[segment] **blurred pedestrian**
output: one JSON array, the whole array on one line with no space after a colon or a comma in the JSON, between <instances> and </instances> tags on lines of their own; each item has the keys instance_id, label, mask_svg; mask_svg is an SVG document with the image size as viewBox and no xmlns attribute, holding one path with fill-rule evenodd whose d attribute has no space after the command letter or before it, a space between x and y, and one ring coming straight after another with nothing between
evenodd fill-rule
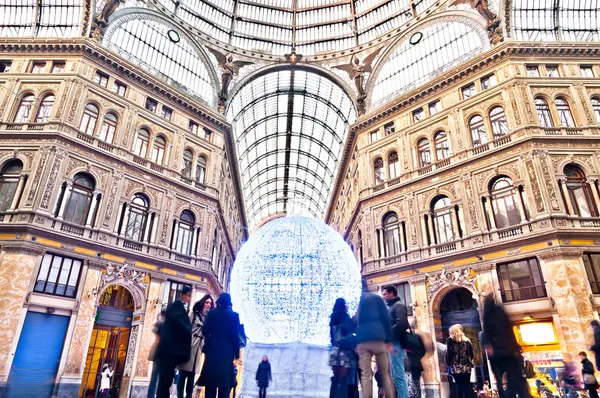
<instances>
[{"instance_id":1,"label":"blurred pedestrian","mask_svg":"<svg viewBox=\"0 0 600 398\"><path fill-rule=\"evenodd\" d=\"M471 371L474 366L474 352L473 347L470 341L465 335L461 325L456 324L450 327L449 331L450 335L446 344L447 348L445 361L454 379L456 386L458 398L473 398L473 393L471 383Z\"/></svg>"},{"instance_id":2,"label":"blurred pedestrian","mask_svg":"<svg viewBox=\"0 0 600 398\"><path fill-rule=\"evenodd\" d=\"M597 319L593 319L590 324L592 329L593 329L594 340L594 344L590 349L595 355L595 360L596 366L600 366L600 323Z\"/></svg>"},{"instance_id":3,"label":"blurred pedestrian","mask_svg":"<svg viewBox=\"0 0 600 398\"><path fill-rule=\"evenodd\" d=\"M263 355L262 360L259 364L257 369L256 376L256 382L259 389L259 398L266 398L266 391L272 379L271 365L270 364L267 355Z\"/></svg>"},{"instance_id":4,"label":"blurred pedestrian","mask_svg":"<svg viewBox=\"0 0 600 398\"><path fill-rule=\"evenodd\" d=\"M398 398L409 398L409 392L407 378L404 364L406 354L402 342L407 332L409 325L407 311L406 307L397 296L397 290L395 286L390 285L384 287L382 291L382 295L389 308L392 327L392 331L393 347L390 353L391 369L393 380L395 385Z\"/></svg>"},{"instance_id":5,"label":"blurred pedestrian","mask_svg":"<svg viewBox=\"0 0 600 398\"><path fill-rule=\"evenodd\" d=\"M585 388L588 392L590 398L600 398L597 391L598 387L598 383L595 374L595 370L594 366L591 361L587 358L587 354L583 351L579 353L579 357L581 361L582 367L582 375Z\"/></svg>"},{"instance_id":6,"label":"blurred pedestrian","mask_svg":"<svg viewBox=\"0 0 600 398\"><path fill-rule=\"evenodd\" d=\"M113 368L108 364L104 364L102 369L101 378L101 382L100 389L101 397L108 398L110 393L111 383L111 379L114 373Z\"/></svg>"},{"instance_id":7,"label":"blurred pedestrian","mask_svg":"<svg viewBox=\"0 0 600 398\"><path fill-rule=\"evenodd\" d=\"M330 398L347 398L349 390L347 386L351 385L349 378L354 378L357 362L355 356L356 343L355 330L355 325L348 313L346 302L343 298L338 298L335 303L330 318L330 340L332 347L329 359L329 363L333 372L333 376L331 379Z\"/></svg>"},{"instance_id":8,"label":"blurred pedestrian","mask_svg":"<svg viewBox=\"0 0 600 398\"><path fill-rule=\"evenodd\" d=\"M156 356L157 347L160 340L160 331L165 318L166 313L165 311L161 311L157 318L157 321L154 326L152 330L155 336L155 340L150 350L149 357L148 356L149 361L153 362L152 367L151 375L147 394L147 398L155 398L156 394L156 388L158 380L159 370L159 364L158 359Z\"/></svg>"}]
</instances>

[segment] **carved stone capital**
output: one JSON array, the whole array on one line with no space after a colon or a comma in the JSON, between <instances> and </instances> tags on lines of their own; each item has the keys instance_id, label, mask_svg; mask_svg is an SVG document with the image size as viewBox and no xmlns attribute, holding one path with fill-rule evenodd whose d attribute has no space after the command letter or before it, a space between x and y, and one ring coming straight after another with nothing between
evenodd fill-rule
<instances>
[{"instance_id":1,"label":"carved stone capital","mask_svg":"<svg viewBox=\"0 0 600 398\"><path fill-rule=\"evenodd\" d=\"M575 248L555 247L538 254L537 253L537 257L542 260L547 260L559 257L571 257L580 258L583 254L583 250Z\"/></svg>"},{"instance_id":2,"label":"carved stone capital","mask_svg":"<svg viewBox=\"0 0 600 398\"><path fill-rule=\"evenodd\" d=\"M35 244L29 242L21 241L23 242L16 241L14 242L10 242L2 245L1 249L6 252L15 253L21 253L31 255L42 255L46 253L46 249Z\"/></svg>"}]
</instances>

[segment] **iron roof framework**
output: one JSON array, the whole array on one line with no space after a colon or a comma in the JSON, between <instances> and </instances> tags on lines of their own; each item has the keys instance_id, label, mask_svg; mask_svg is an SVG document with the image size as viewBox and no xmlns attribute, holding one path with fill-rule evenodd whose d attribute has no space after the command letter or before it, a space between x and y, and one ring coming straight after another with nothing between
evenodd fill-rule
<instances>
[{"instance_id":1,"label":"iron roof framework","mask_svg":"<svg viewBox=\"0 0 600 398\"><path fill-rule=\"evenodd\" d=\"M0 0L0 37L27 37L31 36L54 37L69 37L81 35L83 4L82 0Z\"/></svg>"}]
</instances>

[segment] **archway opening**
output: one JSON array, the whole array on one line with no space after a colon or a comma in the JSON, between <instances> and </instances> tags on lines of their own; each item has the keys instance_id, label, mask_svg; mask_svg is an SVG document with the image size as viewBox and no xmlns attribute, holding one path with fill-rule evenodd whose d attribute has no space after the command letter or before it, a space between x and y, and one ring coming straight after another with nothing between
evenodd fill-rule
<instances>
[{"instance_id":1,"label":"archway opening","mask_svg":"<svg viewBox=\"0 0 600 398\"><path fill-rule=\"evenodd\" d=\"M114 373L110 381L108 397L119 397L123 378L135 303L132 295L128 289L119 285L109 285L100 295L97 312L87 354L79 397L96 398L101 396L102 380L102 369L105 364L110 366Z\"/></svg>"}]
</instances>

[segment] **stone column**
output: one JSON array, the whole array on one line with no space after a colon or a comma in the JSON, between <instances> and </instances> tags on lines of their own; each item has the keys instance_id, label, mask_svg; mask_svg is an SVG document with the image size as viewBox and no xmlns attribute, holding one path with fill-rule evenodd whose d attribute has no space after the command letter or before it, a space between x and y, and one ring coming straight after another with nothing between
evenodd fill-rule
<instances>
[{"instance_id":1,"label":"stone column","mask_svg":"<svg viewBox=\"0 0 600 398\"><path fill-rule=\"evenodd\" d=\"M149 242L150 238L149 236L150 228L150 227L152 223L152 214L150 213L148 213L146 217L146 224L144 228L144 232L142 238L142 242Z\"/></svg>"},{"instance_id":2,"label":"stone column","mask_svg":"<svg viewBox=\"0 0 600 398\"><path fill-rule=\"evenodd\" d=\"M124 223L126 222L125 215L126 215L128 210L126 209L128 208L127 203L123 203L119 212L118 213L118 217L115 223L114 232L114 233L118 234L122 231L119 231L119 225L122 218Z\"/></svg>"},{"instance_id":3,"label":"stone column","mask_svg":"<svg viewBox=\"0 0 600 398\"><path fill-rule=\"evenodd\" d=\"M596 185L594 179L590 178L588 179L587 180L587 184L588 183L592 192L592 193L596 207L597 210L600 211L600 199ZM18 193L18 188L17 191Z\"/></svg>"},{"instance_id":4,"label":"stone column","mask_svg":"<svg viewBox=\"0 0 600 398\"><path fill-rule=\"evenodd\" d=\"M593 337L589 322L594 318L594 313L590 298L590 289L588 280L582 260L583 251L557 247L538 255L547 285L553 308L557 313L560 319L560 325L555 325L559 336L559 340L564 339L564 345L560 344L564 358L572 357L584 348L589 347Z\"/></svg>"},{"instance_id":5,"label":"stone column","mask_svg":"<svg viewBox=\"0 0 600 398\"><path fill-rule=\"evenodd\" d=\"M520 190L516 187L513 191L514 195L514 199L521 219L521 223L527 223L527 220L526 215L524 210L524 206L521 195Z\"/></svg>"},{"instance_id":6,"label":"stone column","mask_svg":"<svg viewBox=\"0 0 600 398\"><path fill-rule=\"evenodd\" d=\"M386 254L384 236L383 229L381 228L379 229L377 229L378 240L379 244L379 258L383 258L386 257Z\"/></svg>"},{"instance_id":7,"label":"stone column","mask_svg":"<svg viewBox=\"0 0 600 398\"><path fill-rule=\"evenodd\" d=\"M15 191L14 196L9 209L11 210L15 210L17 206L22 193L25 180L25 176L21 175L19 179L17 187Z\"/></svg>"},{"instance_id":8,"label":"stone column","mask_svg":"<svg viewBox=\"0 0 600 398\"><path fill-rule=\"evenodd\" d=\"M430 246L432 246L436 244L435 241L435 234L433 218L434 213L429 211L428 216L429 235L430 241Z\"/></svg>"},{"instance_id":9,"label":"stone column","mask_svg":"<svg viewBox=\"0 0 600 398\"><path fill-rule=\"evenodd\" d=\"M58 385L57 396L63 397L74 396L78 396L83 374L89 343L93 329L96 312L97 293L100 285L102 271L101 264L97 263L90 263L87 268L87 271L81 275L86 278L81 284L82 294L71 341L64 343L69 345L66 365L62 374L58 375L59 380Z\"/></svg>"},{"instance_id":10,"label":"stone column","mask_svg":"<svg viewBox=\"0 0 600 398\"><path fill-rule=\"evenodd\" d=\"M460 235L458 227L460 223L460 219L458 213L455 209L456 208L452 207L452 218L454 219L453 226L453 233L454 235L453 240L457 240L460 239Z\"/></svg>"},{"instance_id":11,"label":"stone column","mask_svg":"<svg viewBox=\"0 0 600 398\"><path fill-rule=\"evenodd\" d=\"M37 262L43 251L22 245L14 246L2 246L0 269L0 313L0 359L0 391L6 384L16 349L16 339L18 339L25 313L24 304L28 299L31 278Z\"/></svg>"},{"instance_id":12,"label":"stone column","mask_svg":"<svg viewBox=\"0 0 600 398\"><path fill-rule=\"evenodd\" d=\"M63 195L62 200L60 204L60 208L58 210L58 216L57 218L62 220L64 215L65 209L67 202L70 197L72 189L72 182L67 182Z\"/></svg>"},{"instance_id":13,"label":"stone column","mask_svg":"<svg viewBox=\"0 0 600 398\"><path fill-rule=\"evenodd\" d=\"M91 227L91 226L96 208L98 203L98 197L99 193L98 192L94 192L92 196L92 200L91 201L85 226L87 227Z\"/></svg>"},{"instance_id":14,"label":"stone column","mask_svg":"<svg viewBox=\"0 0 600 398\"><path fill-rule=\"evenodd\" d=\"M422 238L423 242L423 246L421 247L425 247L428 245L427 232L426 222L423 214L420 218L421 224Z\"/></svg>"},{"instance_id":15,"label":"stone column","mask_svg":"<svg viewBox=\"0 0 600 398\"><path fill-rule=\"evenodd\" d=\"M408 251L408 250L407 246L406 248L404 243L405 241L405 230L406 229L402 228L402 223L400 223L398 227L399 234L399 246L400 252L404 252Z\"/></svg>"},{"instance_id":16,"label":"stone column","mask_svg":"<svg viewBox=\"0 0 600 398\"><path fill-rule=\"evenodd\" d=\"M171 250L176 250L177 245L177 241L179 232L178 223L179 225L179 220L175 220L174 225L174 233L170 247Z\"/></svg>"},{"instance_id":17,"label":"stone column","mask_svg":"<svg viewBox=\"0 0 600 398\"><path fill-rule=\"evenodd\" d=\"M493 211L491 203L491 195L487 195L483 198L485 198L485 211L490 221L490 230L494 232L497 228Z\"/></svg>"},{"instance_id":18,"label":"stone column","mask_svg":"<svg viewBox=\"0 0 600 398\"><path fill-rule=\"evenodd\" d=\"M560 187L563 194L567 209L569 215L574 216L576 215L566 184L566 180L564 179L559 179L558 183Z\"/></svg>"},{"instance_id":19,"label":"stone column","mask_svg":"<svg viewBox=\"0 0 600 398\"><path fill-rule=\"evenodd\" d=\"M152 233L150 238L150 242L151 244L155 244L156 243L156 239L158 223L158 216L155 211L153 214L153 216L154 216L152 220Z\"/></svg>"},{"instance_id":20,"label":"stone column","mask_svg":"<svg viewBox=\"0 0 600 398\"><path fill-rule=\"evenodd\" d=\"M465 220L463 208L463 204L461 202L458 206L458 219L463 232L463 237L467 237L469 235L467 226L465 222Z\"/></svg>"}]
</instances>

